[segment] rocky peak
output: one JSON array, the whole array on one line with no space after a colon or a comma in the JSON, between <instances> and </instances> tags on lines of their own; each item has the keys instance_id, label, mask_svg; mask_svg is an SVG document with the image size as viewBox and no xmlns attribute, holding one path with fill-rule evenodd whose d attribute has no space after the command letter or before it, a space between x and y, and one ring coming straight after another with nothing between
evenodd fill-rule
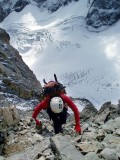
<instances>
[{"instance_id":1,"label":"rocky peak","mask_svg":"<svg viewBox=\"0 0 120 160\"><path fill-rule=\"evenodd\" d=\"M37 79L36 78L34 74L24 62L16 49L11 46L9 42L10 38L10 37L4 30L0 28L0 92L2 93L13 94L25 99L28 99L32 97L33 96L35 96L36 92L39 94L40 94L42 89L41 85Z\"/></svg>"},{"instance_id":2,"label":"rocky peak","mask_svg":"<svg viewBox=\"0 0 120 160\"><path fill-rule=\"evenodd\" d=\"M96 31L99 31L105 29L110 26L117 22L120 18L120 0L110 0L112 1L106 0L94 0L90 8L86 17L86 22L87 26L90 31L94 31L96 28Z\"/></svg>"},{"instance_id":3,"label":"rocky peak","mask_svg":"<svg viewBox=\"0 0 120 160\"><path fill-rule=\"evenodd\" d=\"M100 0L102 1L96 0L92 0L94 1L88 1L89 4L91 4L90 9L89 7L88 13L85 19L86 19L86 23L88 30L93 31L100 31L112 25L117 22L120 18L120 0L110 0L112 1L106 0ZM1 0L0 3L0 22L1 22L13 11L19 12L27 6L25 5L33 4L37 6L38 8L43 10L46 9L50 12L54 12L60 8L61 6L65 6L73 1L75 2L80 0L54 0L32 0L11 0L7 1L5 0Z\"/></svg>"}]
</instances>

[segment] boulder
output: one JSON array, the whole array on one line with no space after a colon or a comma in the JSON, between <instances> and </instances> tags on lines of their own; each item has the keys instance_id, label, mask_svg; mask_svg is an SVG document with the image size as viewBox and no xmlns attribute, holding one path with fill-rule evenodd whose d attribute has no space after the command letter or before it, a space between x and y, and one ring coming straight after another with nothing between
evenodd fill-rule
<instances>
[{"instance_id":1,"label":"boulder","mask_svg":"<svg viewBox=\"0 0 120 160\"><path fill-rule=\"evenodd\" d=\"M9 126L18 124L20 122L20 118L17 108L15 106L11 106L9 107L5 107L1 108L3 117L3 122L4 120L5 125Z\"/></svg>"},{"instance_id":2,"label":"boulder","mask_svg":"<svg viewBox=\"0 0 120 160\"><path fill-rule=\"evenodd\" d=\"M51 142L52 148L57 155L58 159L65 160L71 160L69 159L78 160L84 160L84 156L79 152L81 151L79 151L75 148L74 144L71 143L72 139L71 140L70 136L63 136L59 134L53 137L51 137Z\"/></svg>"},{"instance_id":3,"label":"boulder","mask_svg":"<svg viewBox=\"0 0 120 160\"><path fill-rule=\"evenodd\" d=\"M94 121L93 120L97 112L97 110L93 105L89 104L88 103L82 111L81 114L81 122L85 121L84 122L90 121Z\"/></svg>"},{"instance_id":4,"label":"boulder","mask_svg":"<svg viewBox=\"0 0 120 160\"><path fill-rule=\"evenodd\" d=\"M89 153L85 155L85 160L100 160L100 159L95 152L89 152Z\"/></svg>"},{"instance_id":5,"label":"boulder","mask_svg":"<svg viewBox=\"0 0 120 160\"><path fill-rule=\"evenodd\" d=\"M100 109L95 116L95 118L94 122L98 124L104 123L108 121L109 119L113 119L117 117L119 117L117 110L117 105L115 105L111 104L110 100L109 102L104 103Z\"/></svg>"},{"instance_id":6,"label":"boulder","mask_svg":"<svg viewBox=\"0 0 120 160\"><path fill-rule=\"evenodd\" d=\"M11 129L12 131L13 127L15 131L15 126L19 124L20 120L20 116L17 109L13 104L12 106L4 107L0 108L0 155L1 155L8 139L8 135L9 135Z\"/></svg>"},{"instance_id":7,"label":"boulder","mask_svg":"<svg viewBox=\"0 0 120 160\"><path fill-rule=\"evenodd\" d=\"M103 160L119 160L118 155L117 157L117 152L113 149L106 148L99 154L102 156L100 157L105 159Z\"/></svg>"}]
</instances>

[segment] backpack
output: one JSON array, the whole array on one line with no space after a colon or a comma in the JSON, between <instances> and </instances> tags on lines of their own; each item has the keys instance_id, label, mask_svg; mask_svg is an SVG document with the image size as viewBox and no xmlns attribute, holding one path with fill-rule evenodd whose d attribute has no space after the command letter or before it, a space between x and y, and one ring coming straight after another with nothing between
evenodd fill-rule
<instances>
[{"instance_id":1,"label":"backpack","mask_svg":"<svg viewBox=\"0 0 120 160\"><path fill-rule=\"evenodd\" d=\"M42 91L43 97L45 97L49 95L49 96L54 97L58 95L60 94L58 93L62 93L61 92L65 94L66 94L66 89L65 91L66 86L65 86L59 82L58 82L56 74L54 74L54 77L55 81L50 81L47 83L44 78L43 80L44 84L45 84Z\"/></svg>"}]
</instances>

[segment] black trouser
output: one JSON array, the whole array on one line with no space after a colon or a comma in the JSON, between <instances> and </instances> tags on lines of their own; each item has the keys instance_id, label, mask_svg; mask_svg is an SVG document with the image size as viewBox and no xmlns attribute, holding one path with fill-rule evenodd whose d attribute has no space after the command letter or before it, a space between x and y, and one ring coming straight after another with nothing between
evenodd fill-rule
<instances>
[{"instance_id":1,"label":"black trouser","mask_svg":"<svg viewBox=\"0 0 120 160\"><path fill-rule=\"evenodd\" d=\"M62 112L58 113L56 113L52 112L51 108L49 106L47 109L48 116L49 114L50 119L52 119L54 127L55 134L56 134L60 132L62 132L62 124L65 124L67 119L67 109L68 108L64 107Z\"/></svg>"}]
</instances>

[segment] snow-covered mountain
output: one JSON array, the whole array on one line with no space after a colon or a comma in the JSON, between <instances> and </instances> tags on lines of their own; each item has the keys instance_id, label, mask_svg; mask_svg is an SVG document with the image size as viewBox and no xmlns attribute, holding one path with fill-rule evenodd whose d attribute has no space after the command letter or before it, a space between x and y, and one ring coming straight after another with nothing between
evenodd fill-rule
<instances>
[{"instance_id":1,"label":"snow-covered mountain","mask_svg":"<svg viewBox=\"0 0 120 160\"><path fill-rule=\"evenodd\" d=\"M8 0L10 1L6 0L0 0L0 21L1 23L4 19L5 18L12 12L14 11L19 12L25 7L30 4L35 5L40 9L42 10L42 11L47 9L48 11L52 13L53 12L60 8L61 6L65 6L72 2L73 1L75 2L79 0Z\"/></svg>"},{"instance_id":2,"label":"snow-covered mountain","mask_svg":"<svg viewBox=\"0 0 120 160\"><path fill-rule=\"evenodd\" d=\"M10 35L11 39L11 43L19 52L23 58L26 63L34 73L41 83L44 77L47 81L53 79L53 74L56 73L59 80L67 86L67 94L73 97L78 97L85 98L89 100L98 108L106 101L111 101L116 104L120 96L120 32L119 27L120 23L119 21L110 27L105 30L101 27L99 31L101 30L101 32L91 32L87 30L86 23L86 19L90 5L93 1L84 0L80 0L76 2L74 1L65 6L61 6L56 12L50 12L46 9L41 9L36 5L37 1L31 4L27 5L19 12L14 11L9 14L0 25L0 27L5 29ZM53 1L54 5L57 0ZM51 5L51 0L48 1Z\"/></svg>"}]
</instances>

